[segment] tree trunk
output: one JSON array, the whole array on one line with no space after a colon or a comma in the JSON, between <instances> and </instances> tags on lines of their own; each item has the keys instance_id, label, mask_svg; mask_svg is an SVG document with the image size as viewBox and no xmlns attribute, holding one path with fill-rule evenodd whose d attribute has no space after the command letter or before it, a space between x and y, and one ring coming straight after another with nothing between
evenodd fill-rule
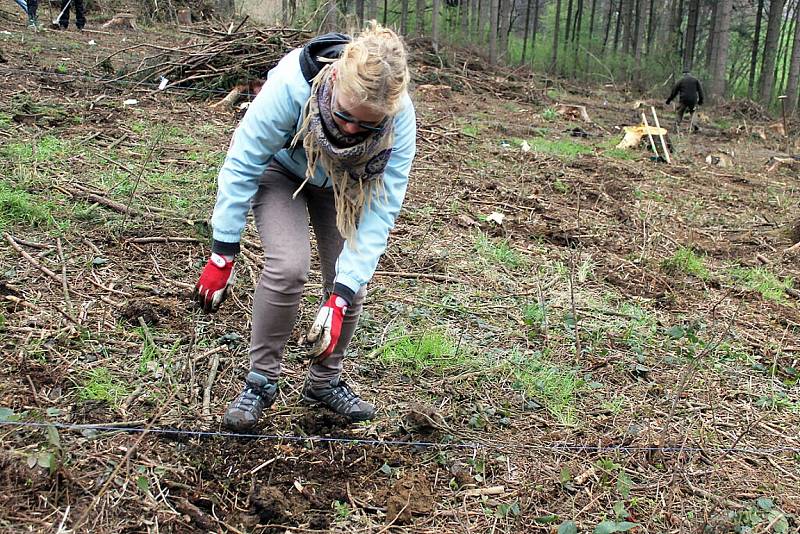
<instances>
[{"instance_id":1,"label":"tree trunk","mask_svg":"<svg viewBox=\"0 0 800 534\"><path fill-rule=\"evenodd\" d=\"M324 32L328 32L333 31L337 28L338 24L337 17L338 13L337 11L336 0L327 0L325 7L325 14L323 22L321 26Z\"/></svg>"},{"instance_id":2,"label":"tree trunk","mask_svg":"<svg viewBox=\"0 0 800 534\"><path fill-rule=\"evenodd\" d=\"M491 65L495 65L497 63L498 53L498 45L497 41L498 31L498 24L499 0L490 0L490 19L489 42L489 60Z\"/></svg>"},{"instance_id":3,"label":"tree trunk","mask_svg":"<svg viewBox=\"0 0 800 534\"><path fill-rule=\"evenodd\" d=\"M632 51L633 39L633 24L635 17L635 4L637 0L625 0L625 10L626 15L624 22L623 54L628 54Z\"/></svg>"},{"instance_id":4,"label":"tree trunk","mask_svg":"<svg viewBox=\"0 0 800 534\"><path fill-rule=\"evenodd\" d=\"M683 70L691 70L694 66L694 51L697 40L697 24L698 14L700 10L700 0L689 0L689 17L686 26L686 36L683 47Z\"/></svg>"},{"instance_id":5,"label":"tree trunk","mask_svg":"<svg viewBox=\"0 0 800 534\"><path fill-rule=\"evenodd\" d=\"M610 28L613 20L613 16L615 12L614 5L615 5L614 0L609 0L609 6L608 13L606 19L606 23L603 42L602 47L602 52L605 53L610 33Z\"/></svg>"},{"instance_id":6,"label":"tree trunk","mask_svg":"<svg viewBox=\"0 0 800 534\"><path fill-rule=\"evenodd\" d=\"M800 86L800 4L795 11L795 16L794 41L790 64L786 94L787 98L786 103L787 114L792 115L798 108L798 99L800 96L798 93Z\"/></svg>"},{"instance_id":7,"label":"tree trunk","mask_svg":"<svg viewBox=\"0 0 800 534\"><path fill-rule=\"evenodd\" d=\"M553 42L551 54L551 58L549 71L552 72L556 67L557 63L557 59L559 40L560 19L561 13L561 0L556 0L556 6L554 27L553 34Z\"/></svg>"},{"instance_id":8,"label":"tree trunk","mask_svg":"<svg viewBox=\"0 0 800 534\"><path fill-rule=\"evenodd\" d=\"M508 52L509 32L510 30L512 9L515 0L499 0L499 19L498 23L499 41L499 57L504 58L507 56Z\"/></svg>"},{"instance_id":9,"label":"tree trunk","mask_svg":"<svg viewBox=\"0 0 800 534\"><path fill-rule=\"evenodd\" d=\"M767 31L762 64L759 95L762 103L768 106L771 102L774 83L774 70L776 58L777 47L782 21L782 15L784 4L784 0L771 0L770 5L767 27Z\"/></svg>"},{"instance_id":10,"label":"tree trunk","mask_svg":"<svg viewBox=\"0 0 800 534\"><path fill-rule=\"evenodd\" d=\"M639 88L641 79L641 60L643 44L642 43L642 33L644 26L642 22L643 16L643 8L645 0L635 0L635 5L634 18L635 16L633 38L634 68L633 78L635 87Z\"/></svg>"},{"instance_id":11,"label":"tree trunk","mask_svg":"<svg viewBox=\"0 0 800 534\"><path fill-rule=\"evenodd\" d=\"M764 0L758 0L755 28L754 32L752 49L751 53L750 68L748 84L748 98L752 99L755 82L759 53L759 45L761 30L764 4Z\"/></svg>"},{"instance_id":12,"label":"tree trunk","mask_svg":"<svg viewBox=\"0 0 800 534\"><path fill-rule=\"evenodd\" d=\"M470 0L471 23L471 27L470 29L472 37L472 41L476 43L480 43L481 41L479 30L481 24L480 13L480 4L479 0Z\"/></svg>"},{"instance_id":13,"label":"tree trunk","mask_svg":"<svg viewBox=\"0 0 800 534\"><path fill-rule=\"evenodd\" d=\"M401 0L401 10L400 31L401 35L405 36L408 35L409 2L409 0Z\"/></svg>"},{"instance_id":14,"label":"tree trunk","mask_svg":"<svg viewBox=\"0 0 800 534\"><path fill-rule=\"evenodd\" d=\"M567 44L570 40L570 30L572 23L572 16L573 0L568 0L568 4L566 17L565 22L565 28L563 43L564 50L568 49L567 48Z\"/></svg>"},{"instance_id":15,"label":"tree trunk","mask_svg":"<svg viewBox=\"0 0 800 534\"><path fill-rule=\"evenodd\" d=\"M416 0L415 25L415 32L417 36L423 36L425 32L425 18L426 0ZM363 6L363 0L357 0L361 2Z\"/></svg>"},{"instance_id":16,"label":"tree trunk","mask_svg":"<svg viewBox=\"0 0 800 534\"><path fill-rule=\"evenodd\" d=\"M621 31L621 27L622 15L624 4L624 0L619 0L618 7L616 15L616 25L614 38L613 49L615 54L619 49L619 44Z\"/></svg>"},{"instance_id":17,"label":"tree trunk","mask_svg":"<svg viewBox=\"0 0 800 534\"><path fill-rule=\"evenodd\" d=\"M656 32L657 32L656 27L657 21L655 15L655 0L650 0L649 5L649 13L647 34L646 43L646 48L645 53L649 56L652 46Z\"/></svg>"},{"instance_id":18,"label":"tree trunk","mask_svg":"<svg viewBox=\"0 0 800 534\"><path fill-rule=\"evenodd\" d=\"M711 72L715 59L718 34L715 30L718 21L717 14L718 3L714 2L710 9L709 22L710 20L709 31L709 35L707 41L707 47L705 61L705 67L708 72Z\"/></svg>"},{"instance_id":19,"label":"tree trunk","mask_svg":"<svg viewBox=\"0 0 800 534\"><path fill-rule=\"evenodd\" d=\"M710 94L714 100L718 101L725 97L726 72L730 34L731 17L733 6L733 0L719 0L717 4L716 21L714 28L716 35L714 39L715 44L711 74Z\"/></svg>"},{"instance_id":20,"label":"tree trunk","mask_svg":"<svg viewBox=\"0 0 800 534\"><path fill-rule=\"evenodd\" d=\"M524 29L522 50L520 63L524 65L526 58L527 46L528 42L530 26L530 18L531 14L532 0L527 0Z\"/></svg>"},{"instance_id":21,"label":"tree trunk","mask_svg":"<svg viewBox=\"0 0 800 534\"><path fill-rule=\"evenodd\" d=\"M796 9L796 3L788 5L787 16L787 22L781 33L775 70L775 91L780 95L785 87L787 68L786 70L787 60L790 55L788 51L794 29L794 13Z\"/></svg>"},{"instance_id":22,"label":"tree trunk","mask_svg":"<svg viewBox=\"0 0 800 534\"><path fill-rule=\"evenodd\" d=\"M574 54L573 73L573 77L576 78L579 71L580 56L579 52L580 44L580 35L582 27L583 9L584 0L577 0L577 6L575 18L575 24L573 28Z\"/></svg>"},{"instance_id":23,"label":"tree trunk","mask_svg":"<svg viewBox=\"0 0 800 534\"><path fill-rule=\"evenodd\" d=\"M469 43L469 0L461 0L459 4L460 22L460 37L462 43Z\"/></svg>"},{"instance_id":24,"label":"tree trunk","mask_svg":"<svg viewBox=\"0 0 800 534\"><path fill-rule=\"evenodd\" d=\"M364 8L365 0L356 0L355 10L358 23L359 27L364 27Z\"/></svg>"},{"instance_id":25,"label":"tree trunk","mask_svg":"<svg viewBox=\"0 0 800 534\"><path fill-rule=\"evenodd\" d=\"M595 21L596 10L597 4L597 0L592 0L591 8L590 13L590 19L588 35L588 46L592 47L591 46L593 38L593 34Z\"/></svg>"},{"instance_id":26,"label":"tree trunk","mask_svg":"<svg viewBox=\"0 0 800 534\"><path fill-rule=\"evenodd\" d=\"M367 0L367 11L366 15L368 20L377 20L377 14L378 10L377 5L377 0Z\"/></svg>"},{"instance_id":27,"label":"tree trunk","mask_svg":"<svg viewBox=\"0 0 800 534\"><path fill-rule=\"evenodd\" d=\"M533 0L534 2L533 26L532 30L531 43L531 65L533 65L535 58L536 40L539 22L539 16L540 0Z\"/></svg>"},{"instance_id":28,"label":"tree trunk","mask_svg":"<svg viewBox=\"0 0 800 534\"><path fill-rule=\"evenodd\" d=\"M433 6L432 5L431 24L431 35L433 48L434 52L438 53L439 49L439 39L440 5L440 0L432 0Z\"/></svg>"}]
</instances>

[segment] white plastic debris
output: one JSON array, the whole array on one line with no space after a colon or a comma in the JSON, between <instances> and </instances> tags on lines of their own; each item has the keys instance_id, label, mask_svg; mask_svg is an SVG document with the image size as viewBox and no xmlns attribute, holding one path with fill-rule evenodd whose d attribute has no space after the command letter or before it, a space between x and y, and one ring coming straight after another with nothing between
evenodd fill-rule
<instances>
[{"instance_id":1,"label":"white plastic debris","mask_svg":"<svg viewBox=\"0 0 800 534\"><path fill-rule=\"evenodd\" d=\"M243 102L239 104L239 109L241 110L245 110L249 108L250 102Z\"/></svg>"},{"instance_id":2,"label":"white plastic debris","mask_svg":"<svg viewBox=\"0 0 800 534\"><path fill-rule=\"evenodd\" d=\"M492 222L497 224L502 226L505 215L501 213L497 212L492 212L489 216L485 217L488 222Z\"/></svg>"},{"instance_id":3,"label":"white plastic debris","mask_svg":"<svg viewBox=\"0 0 800 534\"><path fill-rule=\"evenodd\" d=\"M0 30L0 34L5 35L13 35L12 32L6 30L2 30L1 32Z\"/></svg>"},{"instance_id":4,"label":"white plastic debris","mask_svg":"<svg viewBox=\"0 0 800 534\"><path fill-rule=\"evenodd\" d=\"M123 105L126 106L132 106L138 104L138 100L136 99L127 99L123 101Z\"/></svg>"},{"instance_id":5,"label":"white plastic debris","mask_svg":"<svg viewBox=\"0 0 800 534\"><path fill-rule=\"evenodd\" d=\"M168 84L168 80L166 77L162 76L161 75L158 89L159 90L164 90Z\"/></svg>"},{"instance_id":6,"label":"white plastic debris","mask_svg":"<svg viewBox=\"0 0 800 534\"><path fill-rule=\"evenodd\" d=\"M524 152L528 152L532 149L531 148L529 144L526 140L523 140L521 146L521 150Z\"/></svg>"},{"instance_id":7,"label":"white plastic debris","mask_svg":"<svg viewBox=\"0 0 800 534\"><path fill-rule=\"evenodd\" d=\"M93 40L89 40L88 43L89 46L95 46L97 43L92 39Z\"/></svg>"}]
</instances>

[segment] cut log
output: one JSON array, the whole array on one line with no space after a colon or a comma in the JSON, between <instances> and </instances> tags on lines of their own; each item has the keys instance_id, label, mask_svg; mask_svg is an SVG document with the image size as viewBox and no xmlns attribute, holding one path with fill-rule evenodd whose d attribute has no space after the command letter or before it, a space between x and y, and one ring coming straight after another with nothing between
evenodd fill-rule
<instances>
[{"instance_id":1,"label":"cut log","mask_svg":"<svg viewBox=\"0 0 800 534\"><path fill-rule=\"evenodd\" d=\"M720 167L724 168L733 166L733 159L730 155L720 152L715 152L708 155L705 159L706 163Z\"/></svg>"},{"instance_id":2,"label":"cut log","mask_svg":"<svg viewBox=\"0 0 800 534\"><path fill-rule=\"evenodd\" d=\"M102 25L102 29L117 29L137 31L135 21L135 15L131 13L118 13L113 18Z\"/></svg>"},{"instance_id":3,"label":"cut log","mask_svg":"<svg viewBox=\"0 0 800 534\"><path fill-rule=\"evenodd\" d=\"M589 116L585 106L579 105L557 104L555 109L557 113L566 117L576 119L580 119L586 122L592 122Z\"/></svg>"},{"instance_id":4,"label":"cut log","mask_svg":"<svg viewBox=\"0 0 800 534\"><path fill-rule=\"evenodd\" d=\"M177 18L179 25L185 26L189 26L192 24L191 13L191 8L183 8L178 10L177 11Z\"/></svg>"},{"instance_id":5,"label":"cut log","mask_svg":"<svg viewBox=\"0 0 800 534\"><path fill-rule=\"evenodd\" d=\"M452 90L450 86L446 85L441 85L423 84L416 87L418 93L432 99L443 100L449 98L451 95Z\"/></svg>"},{"instance_id":6,"label":"cut log","mask_svg":"<svg viewBox=\"0 0 800 534\"><path fill-rule=\"evenodd\" d=\"M623 127L625 134L623 139L615 148L627 149L637 147L641 142L644 136L649 135L655 136L667 134L667 130L663 128L659 128L652 126L636 125L638 126L627 126Z\"/></svg>"}]
</instances>

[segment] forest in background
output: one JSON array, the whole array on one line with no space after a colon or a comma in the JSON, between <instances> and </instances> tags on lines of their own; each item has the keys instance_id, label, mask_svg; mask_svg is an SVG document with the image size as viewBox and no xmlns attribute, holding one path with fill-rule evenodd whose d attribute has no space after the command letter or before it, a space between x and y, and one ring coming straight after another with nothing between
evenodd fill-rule
<instances>
[{"instance_id":1,"label":"forest in background","mask_svg":"<svg viewBox=\"0 0 800 534\"><path fill-rule=\"evenodd\" d=\"M583 82L626 86L637 92L663 94L684 69L689 69L704 82L710 101L726 98L749 98L774 111L780 109L779 96L786 95L785 107L790 115L796 112L800 90L800 0L500 0L309 0L283 0L284 24L310 23L321 30L357 27L365 20L375 19L396 28L405 36L429 38L444 64L448 62L447 45L472 45L475 55L490 62L530 67L534 70Z\"/></svg>"}]
</instances>

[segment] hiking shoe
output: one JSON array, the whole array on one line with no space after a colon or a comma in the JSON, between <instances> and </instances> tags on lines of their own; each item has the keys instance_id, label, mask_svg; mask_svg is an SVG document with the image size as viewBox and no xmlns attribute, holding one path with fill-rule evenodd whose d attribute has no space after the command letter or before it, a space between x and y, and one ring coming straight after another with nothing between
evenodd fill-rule
<instances>
[{"instance_id":1,"label":"hiking shoe","mask_svg":"<svg viewBox=\"0 0 800 534\"><path fill-rule=\"evenodd\" d=\"M223 417L223 425L231 430L240 431L251 429L258 421L264 409L269 407L276 401L278 389L276 382L271 382L264 376L254 371L250 371L245 380L246 384L244 389L240 395L230 403Z\"/></svg>"},{"instance_id":2,"label":"hiking shoe","mask_svg":"<svg viewBox=\"0 0 800 534\"><path fill-rule=\"evenodd\" d=\"M363 400L339 377L324 386L314 385L307 379L302 392L304 402L312 404L323 404L336 413L347 417L352 421L365 421L374 418L376 406Z\"/></svg>"},{"instance_id":3,"label":"hiking shoe","mask_svg":"<svg viewBox=\"0 0 800 534\"><path fill-rule=\"evenodd\" d=\"M36 18L29 18L27 29L37 32L41 29L41 27Z\"/></svg>"}]
</instances>

